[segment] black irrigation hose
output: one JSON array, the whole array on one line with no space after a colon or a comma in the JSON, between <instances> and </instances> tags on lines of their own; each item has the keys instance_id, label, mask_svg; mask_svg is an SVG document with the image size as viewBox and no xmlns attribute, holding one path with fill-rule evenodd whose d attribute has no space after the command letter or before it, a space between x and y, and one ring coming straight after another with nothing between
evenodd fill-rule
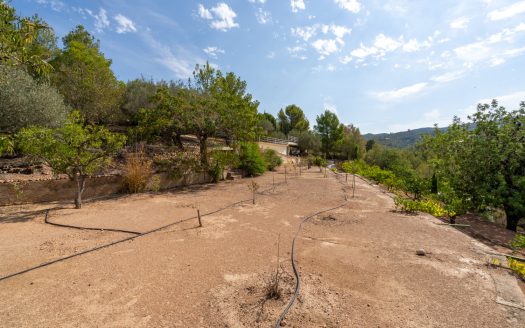
<instances>
[{"instance_id":1,"label":"black irrigation hose","mask_svg":"<svg viewBox=\"0 0 525 328\"><path fill-rule=\"evenodd\" d=\"M102 245L92 248L70 255L50 261L39 264L39 265L28 268L21 271L6 275L7 276L0 277L0 282L13 277L21 275L28 272L36 270L40 268L48 266L52 264L60 262L82 255L89 253L121 243L139 238L178 224L197 218L197 216L193 216L188 218L184 219L156 228L152 230L122 239L106 244ZM240 204L244 202L252 201L252 198L250 198L233 203L208 213L202 214L201 217L211 215L235 206ZM110 230L108 229L93 229L96 230ZM274 188L273 187L265 190L263 192ZM79 229L85 229L78 227L73 227ZM86 230L91 230L94 228L90 228ZM47 218L47 211L46 216Z\"/></svg>"},{"instance_id":2,"label":"black irrigation hose","mask_svg":"<svg viewBox=\"0 0 525 328\"><path fill-rule=\"evenodd\" d=\"M75 226L57 223L49 221L49 214L50 210L48 208L45 213L45 217L44 222L47 224L60 227L76 229L81 230L86 230L103 231L118 232L132 234L139 235L142 233L140 232L117 229L107 228L85 227L79 226Z\"/></svg>"},{"instance_id":3,"label":"black irrigation hose","mask_svg":"<svg viewBox=\"0 0 525 328\"><path fill-rule=\"evenodd\" d=\"M293 305L299 293L300 285L300 275L296 266L295 259L295 242L299 234L302 229L303 224L315 216L327 212L340 208L346 205L347 201L345 199L345 202L335 207L323 210L316 213L310 215L304 218L299 225L292 240L291 259L292 266L296 281L294 293L291 298L288 304L282 312L274 327L276 328L280 327L281 323L284 319L290 309Z\"/></svg>"}]
</instances>

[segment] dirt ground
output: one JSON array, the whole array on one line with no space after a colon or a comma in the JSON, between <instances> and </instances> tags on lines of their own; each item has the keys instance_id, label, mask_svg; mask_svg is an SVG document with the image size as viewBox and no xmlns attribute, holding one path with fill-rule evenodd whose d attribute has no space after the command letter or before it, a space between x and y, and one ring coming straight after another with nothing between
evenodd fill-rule
<instances>
[{"instance_id":1,"label":"dirt ground","mask_svg":"<svg viewBox=\"0 0 525 328\"><path fill-rule=\"evenodd\" d=\"M341 205L338 209L315 216L305 223L296 243L296 261L301 277L299 297L284 320L286 327L525 327L525 298L515 277L505 270L487 265L495 256L495 250L427 215L409 215L393 212L393 200L377 187L357 178L355 198L343 180L330 173L326 178L314 168L300 175L288 175L285 184L283 172L269 173L254 180L262 187L253 206L247 179L195 187L159 194L142 194L86 203L82 210L74 210L70 204L52 204L5 207L0 209L0 277L85 250L135 235L121 232L80 230L52 226L44 222L45 209L51 208L49 220L56 223L95 228L128 230L143 233L167 224L180 222L167 228L0 281L0 327L272 327L291 297L295 283L290 258L292 238L303 218L316 212ZM281 298L265 299L266 290L279 266ZM223 210L202 217L203 227L197 228L196 210L203 214ZM416 256L416 249L424 249L427 256Z\"/></svg>"}]
</instances>

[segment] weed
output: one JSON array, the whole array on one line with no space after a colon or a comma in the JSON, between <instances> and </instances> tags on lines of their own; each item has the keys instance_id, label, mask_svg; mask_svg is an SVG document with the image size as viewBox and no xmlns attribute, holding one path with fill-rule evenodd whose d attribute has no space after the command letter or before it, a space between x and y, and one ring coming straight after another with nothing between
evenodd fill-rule
<instances>
[{"instance_id":1,"label":"weed","mask_svg":"<svg viewBox=\"0 0 525 328\"><path fill-rule=\"evenodd\" d=\"M136 193L144 191L152 171L152 161L148 158L144 152L143 146L140 146L136 152L127 154L126 158L126 162L124 170L124 180L123 182L125 190L130 193Z\"/></svg>"}]
</instances>

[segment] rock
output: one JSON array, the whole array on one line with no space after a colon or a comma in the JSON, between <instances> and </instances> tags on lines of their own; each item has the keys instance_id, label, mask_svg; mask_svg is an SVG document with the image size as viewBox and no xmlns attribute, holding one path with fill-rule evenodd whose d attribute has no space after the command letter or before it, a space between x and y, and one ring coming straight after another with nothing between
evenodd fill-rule
<instances>
[{"instance_id":1,"label":"rock","mask_svg":"<svg viewBox=\"0 0 525 328\"><path fill-rule=\"evenodd\" d=\"M285 325L286 327L286 322L282 321L281 320L280 326L284 327Z\"/></svg>"},{"instance_id":2,"label":"rock","mask_svg":"<svg viewBox=\"0 0 525 328\"><path fill-rule=\"evenodd\" d=\"M419 249L417 250L416 251L416 255L421 256L426 256L426 253L424 249Z\"/></svg>"}]
</instances>

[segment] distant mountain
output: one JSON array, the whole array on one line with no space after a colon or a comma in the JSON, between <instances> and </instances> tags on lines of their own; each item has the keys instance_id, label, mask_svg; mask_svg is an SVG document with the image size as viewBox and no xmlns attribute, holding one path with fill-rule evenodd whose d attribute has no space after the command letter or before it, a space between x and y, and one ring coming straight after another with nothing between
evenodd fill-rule
<instances>
[{"instance_id":1,"label":"distant mountain","mask_svg":"<svg viewBox=\"0 0 525 328\"><path fill-rule=\"evenodd\" d=\"M397 148L405 148L409 147L413 145L421 139L423 135L429 134L433 136L435 128L431 127L421 128L400 132L392 133L387 133L373 134L369 133L363 135L363 138L368 141L369 140L374 140L379 144ZM444 132L447 128L440 128L440 131Z\"/></svg>"}]
</instances>

